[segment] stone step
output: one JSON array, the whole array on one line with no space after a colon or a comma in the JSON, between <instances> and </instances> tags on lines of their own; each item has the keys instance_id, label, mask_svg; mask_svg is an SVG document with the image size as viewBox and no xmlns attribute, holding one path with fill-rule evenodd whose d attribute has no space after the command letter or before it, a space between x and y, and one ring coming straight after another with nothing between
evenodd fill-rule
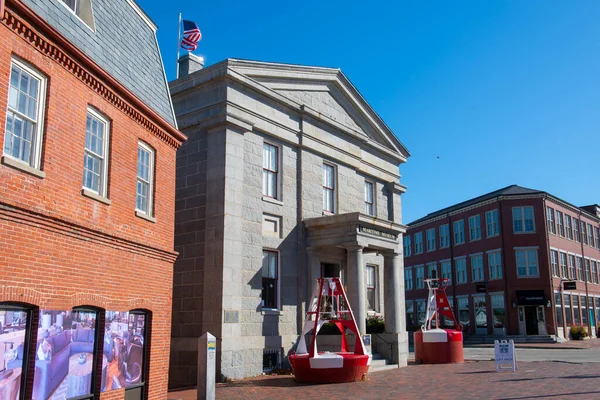
<instances>
[{"instance_id":1,"label":"stone step","mask_svg":"<svg viewBox=\"0 0 600 400\"><path fill-rule=\"evenodd\" d=\"M373 364L372 364L369 369L369 373L378 372L386 370L395 369L399 368L398 364L389 364L381 366L373 366Z\"/></svg>"},{"instance_id":2,"label":"stone step","mask_svg":"<svg viewBox=\"0 0 600 400\"><path fill-rule=\"evenodd\" d=\"M385 366L389 364L389 361L385 359L372 359L371 362L371 367L376 366Z\"/></svg>"}]
</instances>

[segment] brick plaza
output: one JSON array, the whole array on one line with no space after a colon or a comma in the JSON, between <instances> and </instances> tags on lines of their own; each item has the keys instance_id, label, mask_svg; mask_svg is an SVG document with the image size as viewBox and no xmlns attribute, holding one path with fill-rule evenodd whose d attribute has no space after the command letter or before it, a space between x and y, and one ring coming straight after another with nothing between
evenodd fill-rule
<instances>
[{"instance_id":1,"label":"brick plaza","mask_svg":"<svg viewBox=\"0 0 600 400\"><path fill-rule=\"evenodd\" d=\"M468 361L463 364L445 365L416 365L412 364L405 368L374 373L369 375L368 381L344 384L308 385L295 383L292 376L261 377L217 385L216 399L275 399L279 400L294 399L398 399L406 400L415 399L478 399L510 400L527 399L564 399L571 398L596 400L600 398L600 363L520 362L516 372L495 372L494 361ZM196 398L194 391L169 393L169 400L190 400Z\"/></svg>"}]
</instances>

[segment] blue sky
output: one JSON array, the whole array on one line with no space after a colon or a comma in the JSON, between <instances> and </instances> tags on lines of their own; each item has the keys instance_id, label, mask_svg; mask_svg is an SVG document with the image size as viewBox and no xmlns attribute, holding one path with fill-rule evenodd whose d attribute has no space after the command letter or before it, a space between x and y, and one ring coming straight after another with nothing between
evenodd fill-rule
<instances>
[{"instance_id":1,"label":"blue sky","mask_svg":"<svg viewBox=\"0 0 600 400\"><path fill-rule=\"evenodd\" d=\"M294 2L270 1L201 2L184 0L170 0L167 7L156 0L139 0L140 4L159 27L158 36L169 80L175 77L178 13L197 22L204 35L196 54L204 56L207 66L229 57L335 67L340 67L413 155L401 166L402 182L409 187L403 201L404 223L451 204L513 184L547 191L576 205L600 203L600 186L598 182L600 139L600 23L600 1L565 2L548 0L508 1L415 1L361 2L330 0Z\"/></svg>"}]
</instances>

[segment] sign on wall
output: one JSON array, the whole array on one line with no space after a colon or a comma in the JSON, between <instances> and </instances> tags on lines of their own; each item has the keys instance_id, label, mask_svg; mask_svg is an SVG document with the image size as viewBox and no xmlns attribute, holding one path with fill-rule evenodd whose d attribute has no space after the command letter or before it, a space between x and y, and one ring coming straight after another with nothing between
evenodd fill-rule
<instances>
[{"instance_id":1,"label":"sign on wall","mask_svg":"<svg viewBox=\"0 0 600 400\"><path fill-rule=\"evenodd\" d=\"M506 371L510 371L514 372L517 368L515 351L514 344L513 340L508 341L504 340L495 340L495 362L496 372Z\"/></svg>"}]
</instances>

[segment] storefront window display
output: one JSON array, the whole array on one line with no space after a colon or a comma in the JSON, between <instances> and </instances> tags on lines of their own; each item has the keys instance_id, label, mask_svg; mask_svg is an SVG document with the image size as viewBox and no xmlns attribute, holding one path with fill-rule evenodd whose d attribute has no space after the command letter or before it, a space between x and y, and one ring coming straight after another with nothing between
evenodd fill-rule
<instances>
[{"instance_id":1,"label":"storefront window display","mask_svg":"<svg viewBox=\"0 0 600 400\"><path fill-rule=\"evenodd\" d=\"M0 399L7 400L15 400L19 399L20 392L23 374L23 364L28 315L28 311L18 308L6 307L0 306Z\"/></svg>"}]
</instances>

